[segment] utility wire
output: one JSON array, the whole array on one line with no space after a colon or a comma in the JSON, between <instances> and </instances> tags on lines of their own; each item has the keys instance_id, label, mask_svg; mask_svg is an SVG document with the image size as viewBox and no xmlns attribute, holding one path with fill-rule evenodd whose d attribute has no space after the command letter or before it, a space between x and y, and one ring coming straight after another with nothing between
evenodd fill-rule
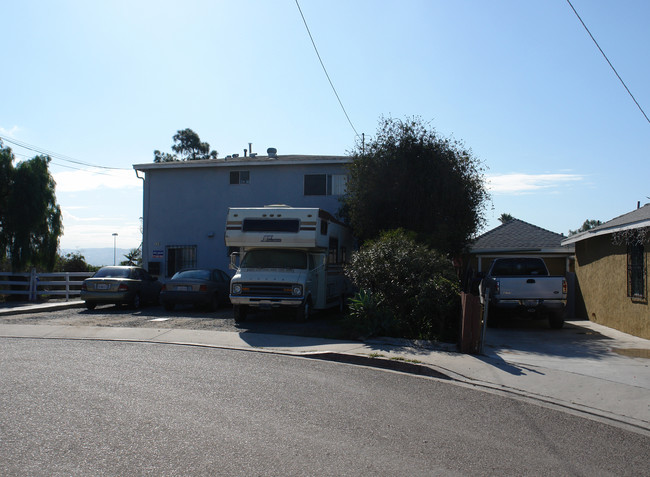
<instances>
[{"instance_id":1,"label":"utility wire","mask_svg":"<svg viewBox=\"0 0 650 477\"><path fill-rule=\"evenodd\" d=\"M350 125L354 131L356 136L359 137L359 135L350 118L338 94L328 73L321 57L317 48L314 40L307 23L304 15L299 4L298 0L295 0L297 6L309 36L314 49L324 72L335 95Z\"/></svg>"},{"instance_id":2,"label":"utility wire","mask_svg":"<svg viewBox=\"0 0 650 477\"><path fill-rule=\"evenodd\" d=\"M49 156L52 158L71 163L84 166L106 170L131 170L126 168L103 166L96 165L86 162L80 161L64 155L57 153L13 139L0 135L0 139L19 147Z\"/></svg>"},{"instance_id":3,"label":"utility wire","mask_svg":"<svg viewBox=\"0 0 650 477\"><path fill-rule=\"evenodd\" d=\"M583 26L599 50L626 90L632 99L647 121L650 123L650 120L627 86L610 61L580 16L572 4L570 0L567 0L567 2Z\"/></svg>"}]
</instances>

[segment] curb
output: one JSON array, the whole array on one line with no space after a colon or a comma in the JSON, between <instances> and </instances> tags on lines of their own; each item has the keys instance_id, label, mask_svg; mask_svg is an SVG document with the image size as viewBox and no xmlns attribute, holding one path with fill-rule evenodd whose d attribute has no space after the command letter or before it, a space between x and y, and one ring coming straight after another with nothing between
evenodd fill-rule
<instances>
[{"instance_id":1,"label":"curb","mask_svg":"<svg viewBox=\"0 0 650 477\"><path fill-rule=\"evenodd\" d=\"M4 307L0 308L0 316L11 315L31 314L52 311L57 311L74 308L81 308L85 307L85 302L75 300L75 301L56 303L44 303L32 305L24 305L13 307Z\"/></svg>"}]
</instances>

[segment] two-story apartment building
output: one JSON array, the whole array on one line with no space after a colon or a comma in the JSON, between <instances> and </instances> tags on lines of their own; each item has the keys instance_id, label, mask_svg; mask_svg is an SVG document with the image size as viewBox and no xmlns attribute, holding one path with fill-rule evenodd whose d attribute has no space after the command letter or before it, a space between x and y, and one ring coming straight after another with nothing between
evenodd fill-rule
<instances>
[{"instance_id":1,"label":"two-story apartment building","mask_svg":"<svg viewBox=\"0 0 650 477\"><path fill-rule=\"evenodd\" d=\"M228 269L229 253L223 241L228 207L257 207L274 204L285 204L294 207L318 207L336 215L341 205L339 199L344 194L347 181L347 166L351 161L350 157L340 156L291 155L285 156L271 155L263 156L228 157L224 159L139 164L132 166L143 181L143 265L153 274L163 278L171 277L178 270L191 267Z\"/></svg>"}]
</instances>

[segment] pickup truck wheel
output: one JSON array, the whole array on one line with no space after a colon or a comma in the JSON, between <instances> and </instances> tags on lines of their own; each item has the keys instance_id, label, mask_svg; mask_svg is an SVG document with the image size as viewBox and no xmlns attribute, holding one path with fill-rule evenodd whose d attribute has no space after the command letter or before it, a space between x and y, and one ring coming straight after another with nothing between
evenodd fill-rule
<instances>
[{"instance_id":1,"label":"pickup truck wheel","mask_svg":"<svg viewBox=\"0 0 650 477\"><path fill-rule=\"evenodd\" d=\"M563 328L564 324L564 319L562 315L560 314L549 315L549 325L551 329L559 329Z\"/></svg>"},{"instance_id":2,"label":"pickup truck wheel","mask_svg":"<svg viewBox=\"0 0 650 477\"><path fill-rule=\"evenodd\" d=\"M490 307L488 311L487 326L487 327L492 328L498 328L501 321L497 311L494 309Z\"/></svg>"},{"instance_id":3,"label":"pickup truck wheel","mask_svg":"<svg viewBox=\"0 0 650 477\"><path fill-rule=\"evenodd\" d=\"M233 313L235 322L238 323L244 322L246 320L247 312L247 305L233 305Z\"/></svg>"}]
</instances>

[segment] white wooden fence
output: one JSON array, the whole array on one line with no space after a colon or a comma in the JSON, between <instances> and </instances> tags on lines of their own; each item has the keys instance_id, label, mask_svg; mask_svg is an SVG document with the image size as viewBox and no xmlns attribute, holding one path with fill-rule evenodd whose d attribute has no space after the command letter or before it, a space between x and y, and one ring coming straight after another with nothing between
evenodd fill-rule
<instances>
[{"instance_id":1,"label":"white wooden fence","mask_svg":"<svg viewBox=\"0 0 650 477\"><path fill-rule=\"evenodd\" d=\"M84 279L93 275L94 272L67 272L45 273L37 273L34 268L30 273L20 273L0 272L0 295L23 295L30 301L35 301L49 297L65 297L66 302L71 297L75 297L80 295L80 289Z\"/></svg>"}]
</instances>

